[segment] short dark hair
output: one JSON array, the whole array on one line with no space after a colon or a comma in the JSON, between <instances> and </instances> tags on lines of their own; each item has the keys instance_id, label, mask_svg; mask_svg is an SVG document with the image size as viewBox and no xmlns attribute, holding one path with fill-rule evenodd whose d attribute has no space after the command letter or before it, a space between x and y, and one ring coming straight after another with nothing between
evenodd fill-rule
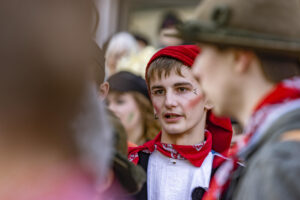
<instances>
[{"instance_id":1,"label":"short dark hair","mask_svg":"<svg viewBox=\"0 0 300 200\"><path fill-rule=\"evenodd\" d=\"M295 76L299 76L300 74L300 57L291 56L289 55L281 54L270 52L261 51L253 49L248 49L249 51L253 51L259 60L261 67L262 72L265 78L272 83L278 83L283 80ZM225 51L229 49L230 47L222 45L217 45L218 52L219 51ZM241 48L236 48L239 49Z\"/></svg>"}]
</instances>

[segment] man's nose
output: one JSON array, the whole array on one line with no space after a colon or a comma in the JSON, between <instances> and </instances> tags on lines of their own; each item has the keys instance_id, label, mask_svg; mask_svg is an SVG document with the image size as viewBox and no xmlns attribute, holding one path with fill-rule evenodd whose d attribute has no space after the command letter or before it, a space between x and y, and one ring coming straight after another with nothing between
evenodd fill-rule
<instances>
[{"instance_id":1,"label":"man's nose","mask_svg":"<svg viewBox=\"0 0 300 200\"><path fill-rule=\"evenodd\" d=\"M166 94L165 99L165 105L168 109L169 108L177 106L177 103L175 95L172 91L168 91Z\"/></svg>"}]
</instances>

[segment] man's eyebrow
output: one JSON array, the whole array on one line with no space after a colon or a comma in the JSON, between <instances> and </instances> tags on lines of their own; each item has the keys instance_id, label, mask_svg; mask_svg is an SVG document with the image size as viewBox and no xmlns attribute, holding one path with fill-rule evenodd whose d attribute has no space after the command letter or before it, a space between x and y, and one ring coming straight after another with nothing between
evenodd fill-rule
<instances>
[{"instance_id":1,"label":"man's eyebrow","mask_svg":"<svg viewBox=\"0 0 300 200\"><path fill-rule=\"evenodd\" d=\"M156 89L162 89L164 87L160 85L155 85L151 87L151 90Z\"/></svg>"},{"instance_id":2,"label":"man's eyebrow","mask_svg":"<svg viewBox=\"0 0 300 200\"><path fill-rule=\"evenodd\" d=\"M175 87L182 86L194 86L190 83L188 82L178 82L180 83L175 83L174 85Z\"/></svg>"}]
</instances>

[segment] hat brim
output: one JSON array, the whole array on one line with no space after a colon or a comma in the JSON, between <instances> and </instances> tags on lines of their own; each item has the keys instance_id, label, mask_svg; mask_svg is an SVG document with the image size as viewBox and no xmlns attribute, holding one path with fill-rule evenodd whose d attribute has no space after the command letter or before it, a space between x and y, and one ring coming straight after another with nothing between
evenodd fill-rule
<instances>
[{"instance_id":1,"label":"hat brim","mask_svg":"<svg viewBox=\"0 0 300 200\"><path fill-rule=\"evenodd\" d=\"M142 167L139 166L134 164L127 159L128 158L124 156L117 152L113 160L113 166L114 172L118 180L126 191L130 194L134 194L140 191L142 187L146 180L146 174Z\"/></svg>"},{"instance_id":2,"label":"hat brim","mask_svg":"<svg viewBox=\"0 0 300 200\"><path fill-rule=\"evenodd\" d=\"M289 56L298 57L300 56L300 40L296 39L277 37L272 35L264 34L238 29L231 28L223 26L218 26L214 24L208 24L202 23L198 21L190 21L185 23L178 27L178 34L168 34L168 36L177 37L181 38L187 41L212 44L223 46L238 47L240 48L253 49L264 52L270 52Z\"/></svg>"}]
</instances>

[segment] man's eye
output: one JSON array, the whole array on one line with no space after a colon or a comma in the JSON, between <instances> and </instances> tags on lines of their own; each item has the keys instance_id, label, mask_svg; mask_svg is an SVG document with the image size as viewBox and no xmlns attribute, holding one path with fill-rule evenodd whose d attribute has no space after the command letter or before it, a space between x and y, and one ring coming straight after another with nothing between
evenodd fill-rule
<instances>
[{"instance_id":1,"label":"man's eye","mask_svg":"<svg viewBox=\"0 0 300 200\"><path fill-rule=\"evenodd\" d=\"M184 87L179 87L175 90L177 90L177 92L182 93L189 91L189 89Z\"/></svg>"},{"instance_id":2,"label":"man's eye","mask_svg":"<svg viewBox=\"0 0 300 200\"><path fill-rule=\"evenodd\" d=\"M156 90L152 92L152 94L157 95L163 95L164 94L164 90Z\"/></svg>"}]
</instances>

